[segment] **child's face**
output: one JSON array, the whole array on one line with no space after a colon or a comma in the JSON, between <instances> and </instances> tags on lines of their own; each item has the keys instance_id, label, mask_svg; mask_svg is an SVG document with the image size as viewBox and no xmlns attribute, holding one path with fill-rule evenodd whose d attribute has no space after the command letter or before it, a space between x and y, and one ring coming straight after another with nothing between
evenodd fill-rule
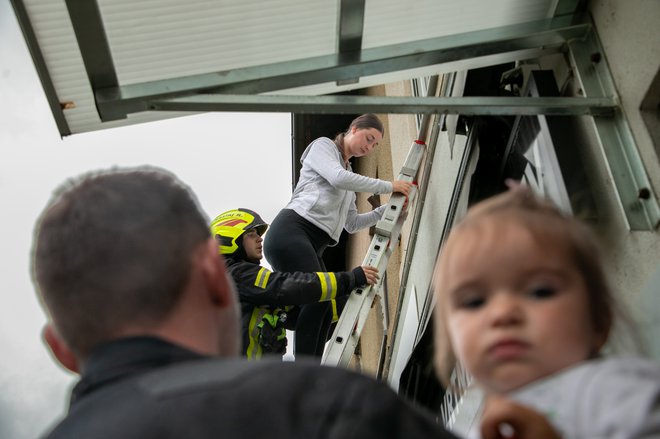
<instances>
[{"instance_id":1,"label":"child's face","mask_svg":"<svg viewBox=\"0 0 660 439\"><path fill-rule=\"evenodd\" d=\"M507 392L588 358L599 344L592 328L586 285L564 246L552 239L547 239L542 243L535 239L528 230L511 219L491 219L460 231L447 253L436 290L442 303L439 310L445 320L450 341L457 358L486 391L500 393Z\"/></svg>"}]
</instances>

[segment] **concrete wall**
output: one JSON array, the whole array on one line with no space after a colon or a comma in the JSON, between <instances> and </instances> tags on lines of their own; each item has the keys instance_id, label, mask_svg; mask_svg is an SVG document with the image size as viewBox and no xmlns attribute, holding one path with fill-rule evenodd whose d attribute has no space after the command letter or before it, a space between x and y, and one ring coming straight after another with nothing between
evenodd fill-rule
<instances>
[{"instance_id":1,"label":"concrete wall","mask_svg":"<svg viewBox=\"0 0 660 439\"><path fill-rule=\"evenodd\" d=\"M597 0L591 2L590 9L629 123L656 197L660 194L660 164L657 152L658 145L653 145L652 136L642 118L640 106L660 68L660 2L656 0ZM587 148L583 152L593 165L586 170L595 198L598 215L597 232L602 239L609 271L614 288L633 311L637 320L642 324L641 331L649 340L655 340L654 354L660 361L660 327L652 322L660 317L660 283L651 279L660 267L660 235L659 231L628 231L625 226L606 167L595 140L589 134L585 134ZM656 105L656 115L659 110Z\"/></svg>"}]
</instances>

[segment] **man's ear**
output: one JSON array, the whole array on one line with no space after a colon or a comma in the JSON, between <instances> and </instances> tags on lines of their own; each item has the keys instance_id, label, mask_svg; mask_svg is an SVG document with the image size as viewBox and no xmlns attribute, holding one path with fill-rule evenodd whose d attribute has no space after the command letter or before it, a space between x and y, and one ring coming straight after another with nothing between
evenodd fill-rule
<instances>
[{"instance_id":1,"label":"man's ear","mask_svg":"<svg viewBox=\"0 0 660 439\"><path fill-rule=\"evenodd\" d=\"M207 290L211 297L211 301L216 305L223 308L229 306L235 306L236 300L236 295L233 282L227 272L224 259L218 252L218 245L215 239L210 239L204 251L204 256L203 269L204 279L207 285Z\"/></svg>"},{"instance_id":2,"label":"man's ear","mask_svg":"<svg viewBox=\"0 0 660 439\"><path fill-rule=\"evenodd\" d=\"M65 343L50 322L45 325L42 334L45 342L49 347L52 353L60 364L65 368L74 373L80 373L78 361L74 354Z\"/></svg>"}]
</instances>

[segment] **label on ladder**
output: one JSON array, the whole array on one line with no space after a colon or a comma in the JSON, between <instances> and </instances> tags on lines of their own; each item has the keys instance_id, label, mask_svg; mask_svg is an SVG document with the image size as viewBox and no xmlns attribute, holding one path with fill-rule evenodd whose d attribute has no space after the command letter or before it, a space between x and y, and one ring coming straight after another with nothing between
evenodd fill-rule
<instances>
[{"instance_id":1,"label":"label on ladder","mask_svg":"<svg viewBox=\"0 0 660 439\"><path fill-rule=\"evenodd\" d=\"M366 320L376 295L380 291L381 283L387 268L389 258L397 245L402 226L407 216L402 214L405 205L409 210L416 194L416 186L413 186L406 201L405 195L393 193L381 218L376 225L375 232L362 265L374 266L378 269L381 280L376 285L354 289L348 298L321 362L322 364L347 366L353 355ZM412 145L405 162L397 179L410 182L414 181L425 151L425 143L417 140Z\"/></svg>"}]
</instances>

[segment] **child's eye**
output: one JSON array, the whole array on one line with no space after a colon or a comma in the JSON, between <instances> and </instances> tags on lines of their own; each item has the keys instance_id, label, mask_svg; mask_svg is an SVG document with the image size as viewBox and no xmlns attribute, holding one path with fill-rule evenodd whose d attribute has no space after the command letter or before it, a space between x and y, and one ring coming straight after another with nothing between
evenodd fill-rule
<instances>
[{"instance_id":1,"label":"child's eye","mask_svg":"<svg viewBox=\"0 0 660 439\"><path fill-rule=\"evenodd\" d=\"M468 309L468 310L477 309L484 305L486 301L484 297L478 296L467 296L469 297L460 298L457 302L457 308Z\"/></svg>"},{"instance_id":2,"label":"child's eye","mask_svg":"<svg viewBox=\"0 0 660 439\"><path fill-rule=\"evenodd\" d=\"M548 298L555 296L557 291L557 287L546 285L541 285L532 287L529 291L530 296L541 299Z\"/></svg>"}]
</instances>

